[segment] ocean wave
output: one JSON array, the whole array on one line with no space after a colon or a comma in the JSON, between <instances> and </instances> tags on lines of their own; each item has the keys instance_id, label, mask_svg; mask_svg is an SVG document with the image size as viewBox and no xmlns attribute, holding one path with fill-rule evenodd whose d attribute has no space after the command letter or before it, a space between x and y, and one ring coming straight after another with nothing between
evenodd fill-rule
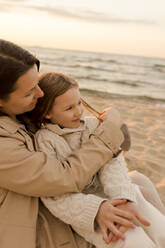
<instances>
[{"instance_id":1,"label":"ocean wave","mask_svg":"<svg viewBox=\"0 0 165 248\"><path fill-rule=\"evenodd\" d=\"M44 65L57 66L72 68L79 68L84 69L88 71L93 70L101 71L110 72L116 72L116 70L107 69L92 65L86 65L82 63L83 64L79 63L81 64L76 63L78 64L74 63L76 64L67 64L61 63L63 64L58 63L58 61L54 62L54 60L51 61L50 59L44 60L41 59L41 63Z\"/></svg>"},{"instance_id":2,"label":"ocean wave","mask_svg":"<svg viewBox=\"0 0 165 248\"><path fill-rule=\"evenodd\" d=\"M125 85L133 87L139 87L139 82L135 82L131 81L130 82L128 81L116 80L112 82L115 83L122 85Z\"/></svg>"},{"instance_id":3,"label":"ocean wave","mask_svg":"<svg viewBox=\"0 0 165 248\"><path fill-rule=\"evenodd\" d=\"M110 81L108 79L104 78L100 78L93 75L83 76L78 76L77 74L76 79L90 80L92 81L107 82L109 83Z\"/></svg>"},{"instance_id":4,"label":"ocean wave","mask_svg":"<svg viewBox=\"0 0 165 248\"><path fill-rule=\"evenodd\" d=\"M165 68L165 65L163 64L154 64L154 67L161 67Z\"/></svg>"},{"instance_id":5,"label":"ocean wave","mask_svg":"<svg viewBox=\"0 0 165 248\"><path fill-rule=\"evenodd\" d=\"M117 64L119 64L125 66L131 67L144 68L151 68L151 65L142 64L138 63L132 63L134 62L130 63L124 62L125 63L121 62Z\"/></svg>"},{"instance_id":6,"label":"ocean wave","mask_svg":"<svg viewBox=\"0 0 165 248\"><path fill-rule=\"evenodd\" d=\"M117 84L129 86L136 87L148 85L151 85L149 86L154 85L150 82L137 80L133 81L129 80L125 81L126 80L114 80L113 83L117 83Z\"/></svg>"},{"instance_id":7,"label":"ocean wave","mask_svg":"<svg viewBox=\"0 0 165 248\"><path fill-rule=\"evenodd\" d=\"M84 92L90 95L96 96L104 98L114 98L125 99L141 101L151 102L155 102L157 104L161 104L159 105L164 106L165 104L165 99L151 97L143 95L129 95L123 94L111 93L103 91L99 91L85 88L80 88L80 91Z\"/></svg>"},{"instance_id":8,"label":"ocean wave","mask_svg":"<svg viewBox=\"0 0 165 248\"><path fill-rule=\"evenodd\" d=\"M123 86L138 87L139 87L146 85L150 85L151 87L152 83L148 82L141 81L121 80L116 80L104 78L101 78L97 77L94 75L81 76L77 75L76 78L77 79L89 80L93 81L97 81L101 83L104 82L104 83L115 84Z\"/></svg>"},{"instance_id":9,"label":"ocean wave","mask_svg":"<svg viewBox=\"0 0 165 248\"><path fill-rule=\"evenodd\" d=\"M87 65L79 64L75 64L73 65L67 65L69 69L70 68L79 68L89 70L106 71L104 72L116 72L116 70L112 70L98 67L97 66Z\"/></svg>"},{"instance_id":10,"label":"ocean wave","mask_svg":"<svg viewBox=\"0 0 165 248\"><path fill-rule=\"evenodd\" d=\"M117 60L102 58L97 58L93 57L95 58L90 58L90 62L100 62L107 63L118 64L118 61ZM88 60L89 62L89 59Z\"/></svg>"},{"instance_id":11,"label":"ocean wave","mask_svg":"<svg viewBox=\"0 0 165 248\"><path fill-rule=\"evenodd\" d=\"M164 75L165 71L165 59L130 56L101 53L76 51L56 49L46 49L34 47L33 49L33 53L38 54L41 61L41 71L60 71L71 75L80 80L80 87L95 89L90 92L96 92L104 97L108 94L108 97L114 97L136 98L139 100L154 101L163 101L164 105L165 93ZM108 91L120 94L112 94L102 91Z\"/></svg>"},{"instance_id":12,"label":"ocean wave","mask_svg":"<svg viewBox=\"0 0 165 248\"><path fill-rule=\"evenodd\" d=\"M161 64L154 64L153 67L154 70L165 73L165 65Z\"/></svg>"}]
</instances>

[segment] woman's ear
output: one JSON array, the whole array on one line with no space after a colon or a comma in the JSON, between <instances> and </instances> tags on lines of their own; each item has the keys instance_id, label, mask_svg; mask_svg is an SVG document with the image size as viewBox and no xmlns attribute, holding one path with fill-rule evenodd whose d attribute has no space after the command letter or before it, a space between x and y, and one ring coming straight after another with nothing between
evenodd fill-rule
<instances>
[{"instance_id":1,"label":"woman's ear","mask_svg":"<svg viewBox=\"0 0 165 248\"><path fill-rule=\"evenodd\" d=\"M45 117L45 119L51 119L51 115L49 114L48 113Z\"/></svg>"},{"instance_id":2,"label":"woman's ear","mask_svg":"<svg viewBox=\"0 0 165 248\"><path fill-rule=\"evenodd\" d=\"M2 101L0 98L0 107L2 107L3 106Z\"/></svg>"}]
</instances>

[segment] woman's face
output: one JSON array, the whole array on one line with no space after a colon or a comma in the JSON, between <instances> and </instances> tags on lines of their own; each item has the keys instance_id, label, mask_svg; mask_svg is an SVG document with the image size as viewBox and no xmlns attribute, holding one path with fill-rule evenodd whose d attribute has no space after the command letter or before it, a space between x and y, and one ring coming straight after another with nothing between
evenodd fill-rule
<instances>
[{"instance_id":1,"label":"woman's face","mask_svg":"<svg viewBox=\"0 0 165 248\"><path fill-rule=\"evenodd\" d=\"M38 83L38 73L36 65L33 66L33 67L29 69L26 73L19 77L17 81L15 87L16 85L15 91L10 94L7 100L4 100L0 99L0 106L3 112L7 114L13 118L15 118L16 115L31 111L35 106L37 102L37 99L43 96L43 91L39 88Z\"/></svg>"}]
</instances>

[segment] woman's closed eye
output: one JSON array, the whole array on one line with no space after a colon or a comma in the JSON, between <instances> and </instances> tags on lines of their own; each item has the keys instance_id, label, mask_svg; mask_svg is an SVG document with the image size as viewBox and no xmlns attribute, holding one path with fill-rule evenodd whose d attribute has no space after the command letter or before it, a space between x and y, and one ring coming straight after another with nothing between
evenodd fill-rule
<instances>
[{"instance_id":1,"label":"woman's closed eye","mask_svg":"<svg viewBox=\"0 0 165 248\"><path fill-rule=\"evenodd\" d=\"M31 96L33 92L34 91L32 91L28 92L25 96L26 97Z\"/></svg>"}]
</instances>

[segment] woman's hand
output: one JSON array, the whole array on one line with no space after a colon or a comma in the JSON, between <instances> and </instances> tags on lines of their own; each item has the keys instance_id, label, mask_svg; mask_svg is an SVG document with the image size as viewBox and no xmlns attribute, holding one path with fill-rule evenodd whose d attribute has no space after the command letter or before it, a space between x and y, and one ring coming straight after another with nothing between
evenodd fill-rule
<instances>
[{"instance_id":1,"label":"woman's hand","mask_svg":"<svg viewBox=\"0 0 165 248\"><path fill-rule=\"evenodd\" d=\"M120 232L124 234L129 228L121 225L119 224L117 224L116 227ZM112 233L113 232L110 232L108 238L109 238L109 242L116 242L119 238Z\"/></svg>"},{"instance_id":2,"label":"woman's hand","mask_svg":"<svg viewBox=\"0 0 165 248\"><path fill-rule=\"evenodd\" d=\"M122 123L119 111L112 107L108 107L110 108L106 108L101 114L98 118L99 120L103 121L107 119L109 120L118 126L121 127Z\"/></svg>"},{"instance_id":3,"label":"woman's hand","mask_svg":"<svg viewBox=\"0 0 165 248\"><path fill-rule=\"evenodd\" d=\"M137 208L136 204L132 202L125 202L127 203L123 203L116 206L118 208L122 210L126 211L130 213L134 216L134 220L136 219L143 225L148 226L151 224L143 217L142 216ZM118 230L120 232L124 234L129 228L125 226L118 224L117 223L116 227ZM111 232L110 232L108 236L109 240L109 242L116 242L119 238L119 237L115 235Z\"/></svg>"},{"instance_id":4,"label":"woman's hand","mask_svg":"<svg viewBox=\"0 0 165 248\"><path fill-rule=\"evenodd\" d=\"M135 228L135 225L132 223L134 218L134 215L128 211L122 210L116 207L116 205L121 204L126 202L126 200L106 200L100 205L96 218L96 220L101 230L103 237L104 241L108 244L110 243L109 236L110 232L111 232L117 237L123 239L121 240L125 240L125 236L116 226L116 224L119 224L125 227L130 228Z\"/></svg>"},{"instance_id":5,"label":"woman's hand","mask_svg":"<svg viewBox=\"0 0 165 248\"><path fill-rule=\"evenodd\" d=\"M133 215L134 216L134 220L138 220L142 225L148 226L150 225L150 221L149 223L141 214L140 211L137 207L136 203L132 202L128 202L128 200L125 204L121 204L117 206L118 209L123 210Z\"/></svg>"}]
</instances>

